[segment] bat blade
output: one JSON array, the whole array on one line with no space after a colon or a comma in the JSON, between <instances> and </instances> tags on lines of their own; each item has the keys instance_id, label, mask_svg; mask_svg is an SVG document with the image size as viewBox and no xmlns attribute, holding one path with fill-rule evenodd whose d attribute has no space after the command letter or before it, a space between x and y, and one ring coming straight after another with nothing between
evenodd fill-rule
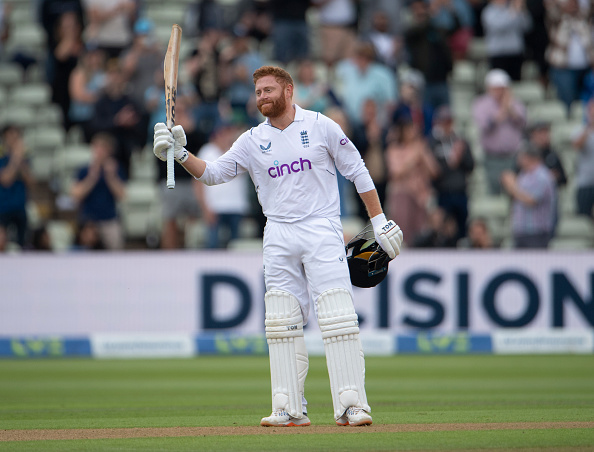
<instances>
[{"instance_id":1,"label":"bat blade","mask_svg":"<svg viewBox=\"0 0 594 452\"><path fill-rule=\"evenodd\" d=\"M177 91L177 84L180 48L181 44L182 28L177 24L172 25L171 33L164 61L164 75L165 87L166 109L166 125L170 130L175 124L175 107ZM175 186L174 163L174 153L173 149L169 149L167 153L167 187L172 190Z\"/></svg>"}]
</instances>

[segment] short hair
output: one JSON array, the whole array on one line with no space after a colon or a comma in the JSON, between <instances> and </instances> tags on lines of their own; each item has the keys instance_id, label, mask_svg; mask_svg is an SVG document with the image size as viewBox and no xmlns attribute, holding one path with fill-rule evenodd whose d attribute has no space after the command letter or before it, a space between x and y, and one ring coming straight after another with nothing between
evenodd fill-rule
<instances>
[{"instance_id":1,"label":"short hair","mask_svg":"<svg viewBox=\"0 0 594 452\"><path fill-rule=\"evenodd\" d=\"M270 75L274 76L276 80L284 89L288 85L294 86L293 80L290 74L285 70L279 67L273 66L262 66L253 73L253 81L255 85L258 80L266 76Z\"/></svg>"}]
</instances>

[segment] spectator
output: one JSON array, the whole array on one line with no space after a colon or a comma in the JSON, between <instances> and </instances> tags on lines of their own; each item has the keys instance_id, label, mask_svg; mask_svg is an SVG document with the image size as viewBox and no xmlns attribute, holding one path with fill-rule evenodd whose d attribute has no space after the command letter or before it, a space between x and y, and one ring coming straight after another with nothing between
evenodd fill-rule
<instances>
[{"instance_id":1,"label":"spectator","mask_svg":"<svg viewBox=\"0 0 594 452\"><path fill-rule=\"evenodd\" d=\"M440 171L434 183L437 195L437 203L444 210L445 214L452 217L456 222L457 240L465 236L468 216L468 205L467 180L474 168L474 160L468 142L456 133L454 119L451 109L447 106L442 106L437 111L434 117L434 122L429 141L430 148L440 167Z\"/></svg>"},{"instance_id":2,"label":"spectator","mask_svg":"<svg viewBox=\"0 0 594 452\"><path fill-rule=\"evenodd\" d=\"M71 100L69 90L69 81L72 73L76 67L79 59L83 54L85 49L84 42L82 38L82 26L75 12L71 11L63 14L59 19L56 31L56 46L54 52L54 77L52 83L52 102L56 103L60 108L62 112L63 124L66 130L70 129L69 111Z\"/></svg>"},{"instance_id":3,"label":"spectator","mask_svg":"<svg viewBox=\"0 0 594 452\"><path fill-rule=\"evenodd\" d=\"M594 218L594 98L587 103L586 108L587 122L578 130L574 133L573 140L573 146L579 153L576 169L575 180L577 187L577 214L584 215Z\"/></svg>"},{"instance_id":4,"label":"spectator","mask_svg":"<svg viewBox=\"0 0 594 452\"><path fill-rule=\"evenodd\" d=\"M273 47L273 59L287 65L291 61L309 57L310 53L309 43L310 37L310 32L306 17L306 13L310 6L310 0L270 0L269 4L272 20L272 26L271 35Z\"/></svg>"},{"instance_id":5,"label":"spectator","mask_svg":"<svg viewBox=\"0 0 594 452\"><path fill-rule=\"evenodd\" d=\"M221 59L220 44L223 34L219 29L208 29L203 32L196 47L184 63L184 69L195 88L199 101L195 109L197 125L207 137L214 125L220 119L219 100L222 96L223 90L221 82L224 78Z\"/></svg>"},{"instance_id":6,"label":"spectator","mask_svg":"<svg viewBox=\"0 0 594 452\"><path fill-rule=\"evenodd\" d=\"M213 186L206 186L200 182L194 182L194 189L206 222L208 226L208 236L206 248L226 248L229 242L240 238L240 226L243 219L248 212L249 205L247 189L247 177L240 176L227 183ZM221 123L216 126L208 143L203 146L198 153L198 157L207 161L214 161L225 153L231 146L238 136L238 128L230 123Z\"/></svg>"},{"instance_id":7,"label":"spectator","mask_svg":"<svg viewBox=\"0 0 594 452\"><path fill-rule=\"evenodd\" d=\"M53 84L55 76L55 50L58 43L56 31L61 16L66 13L70 12L74 12L78 18L78 23L85 25L85 10L82 3L83 0L41 0L39 4L39 20L45 32L46 37L47 57L45 58L46 74L46 80L50 85Z\"/></svg>"},{"instance_id":8,"label":"spectator","mask_svg":"<svg viewBox=\"0 0 594 452\"><path fill-rule=\"evenodd\" d=\"M424 101L433 108L450 103L448 77L453 67L452 54L445 35L432 21L429 4L423 0L412 0L408 6L411 13L411 22L406 28L404 34L405 47L408 53L409 62L411 67L418 70L423 74L425 81Z\"/></svg>"},{"instance_id":9,"label":"spectator","mask_svg":"<svg viewBox=\"0 0 594 452\"><path fill-rule=\"evenodd\" d=\"M89 165L79 170L74 184L71 189L71 195L79 207L79 223L83 224L88 221L92 221L97 224L102 240L107 248L113 250L122 249L124 244L123 233L117 211L117 202L125 198L125 188L124 175L122 169L113 155L116 147L116 142L113 136L106 133L97 133L91 140L92 157Z\"/></svg>"},{"instance_id":10,"label":"spectator","mask_svg":"<svg viewBox=\"0 0 594 452\"><path fill-rule=\"evenodd\" d=\"M491 0L482 13L481 18L485 35L485 40L490 69L500 69L506 72L512 80L517 81L521 80L521 72L525 51L525 40L524 36L529 30L531 26L531 18L525 6L525 0Z\"/></svg>"},{"instance_id":11,"label":"spectator","mask_svg":"<svg viewBox=\"0 0 594 452\"><path fill-rule=\"evenodd\" d=\"M196 0L189 6L184 19L184 35L193 38L201 35L211 30L224 30L226 25L224 18L225 12L222 5L216 0Z\"/></svg>"},{"instance_id":12,"label":"spectator","mask_svg":"<svg viewBox=\"0 0 594 452\"><path fill-rule=\"evenodd\" d=\"M372 44L368 42L360 42L356 45L354 57L343 60L336 66L336 78L341 87L341 91L339 96L350 123L354 128L362 123L363 104L368 99L374 100L378 109L378 119L381 124L386 124L397 98L397 84L394 74L388 67L375 61L375 51Z\"/></svg>"},{"instance_id":13,"label":"spectator","mask_svg":"<svg viewBox=\"0 0 594 452\"><path fill-rule=\"evenodd\" d=\"M96 42L99 47L106 52L108 58L118 58L123 51L131 45L133 38L133 25L136 19L137 11L137 4L135 0L83 0L85 5L88 19L88 23L85 31L85 38L87 42L91 41Z\"/></svg>"},{"instance_id":14,"label":"spectator","mask_svg":"<svg viewBox=\"0 0 594 452\"><path fill-rule=\"evenodd\" d=\"M511 171L504 171L501 176L503 189L510 195L512 201L511 222L515 248L547 248L554 228L556 200L557 194L555 183L548 169L543 164L540 151L530 144L526 143L518 152L518 163L520 170L518 175Z\"/></svg>"},{"instance_id":15,"label":"spectator","mask_svg":"<svg viewBox=\"0 0 594 452\"><path fill-rule=\"evenodd\" d=\"M79 126L82 130L85 142L89 143L92 135L92 121L95 115L95 107L106 81L105 64L105 55L100 49L89 44L86 51L80 58L76 67L73 71L70 78L69 83L70 107L68 115L71 126Z\"/></svg>"},{"instance_id":16,"label":"spectator","mask_svg":"<svg viewBox=\"0 0 594 452\"><path fill-rule=\"evenodd\" d=\"M317 76L314 62L310 59L303 59L298 62L298 67L295 79L295 87L294 102L298 105L302 106L302 108L319 112L323 112L330 104L330 100L328 94L328 88L326 81L320 80Z\"/></svg>"},{"instance_id":17,"label":"spectator","mask_svg":"<svg viewBox=\"0 0 594 452\"><path fill-rule=\"evenodd\" d=\"M375 101L368 99L363 106L362 123L353 129L350 135L353 143L360 153L363 159L377 190L380 201L383 205L385 200L386 184L385 151L385 143L387 128L378 122L377 107ZM357 201L359 217L365 222L368 215L364 205L359 196L353 196Z\"/></svg>"},{"instance_id":18,"label":"spectator","mask_svg":"<svg viewBox=\"0 0 594 452\"><path fill-rule=\"evenodd\" d=\"M123 52L120 58L122 65L123 76L126 81L128 88L128 94L132 102L136 105L140 106L144 105L144 98L146 90L153 84L153 75L157 69L162 68L165 50L158 41L154 33L154 26L153 22L144 18L137 20L134 26L134 37L131 47Z\"/></svg>"},{"instance_id":19,"label":"spectator","mask_svg":"<svg viewBox=\"0 0 594 452\"><path fill-rule=\"evenodd\" d=\"M373 13L370 31L365 34L366 38L373 43L379 61L395 71L404 56L404 43L402 37L402 30L399 30L400 35L390 31L390 21L388 16L384 10L378 10Z\"/></svg>"},{"instance_id":20,"label":"spectator","mask_svg":"<svg viewBox=\"0 0 594 452\"><path fill-rule=\"evenodd\" d=\"M386 195L386 204L388 213L400 226L406 238L405 243L412 245L417 235L425 228L427 221L427 208L433 196L432 181L438 174L438 166L429 149L426 140L421 134L416 124L410 121L403 121L393 126L388 133L388 143L386 153L386 161L388 173L388 183Z\"/></svg>"},{"instance_id":21,"label":"spectator","mask_svg":"<svg viewBox=\"0 0 594 452\"><path fill-rule=\"evenodd\" d=\"M402 120L412 120L422 132L424 136L428 136L431 131L432 123L433 107L424 101L424 89L425 85L423 75L417 70L411 69L401 74L400 79L400 96L392 114L392 122L396 123Z\"/></svg>"},{"instance_id":22,"label":"spectator","mask_svg":"<svg viewBox=\"0 0 594 452\"><path fill-rule=\"evenodd\" d=\"M86 221L78 224L77 231L76 231L74 243L71 249L73 251L91 251L104 250L105 248L98 229L97 224L92 221Z\"/></svg>"},{"instance_id":23,"label":"spectator","mask_svg":"<svg viewBox=\"0 0 594 452\"><path fill-rule=\"evenodd\" d=\"M2 130L2 139L0 151L0 224L6 228L8 233L8 241L15 242L23 249L26 244L28 229L28 217L26 207L28 196L28 189L33 185L34 181L26 155L26 148L21 131L17 126L9 125Z\"/></svg>"},{"instance_id":24,"label":"spectator","mask_svg":"<svg viewBox=\"0 0 594 452\"><path fill-rule=\"evenodd\" d=\"M484 165L487 175L489 192L495 195L501 193L500 177L502 172L514 168L517 151L522 141L526 124L526 108L520 101L514 98L510 86L509 75L500 69L493 69L485 76L486 93L477 99L472 106L473 118L479 130L479 139L485 155Z\"/></svg>"},{"instance_id":25,"label":"spectator","mask_svg":"<svg viewBox=\"0 0 594 452\"><path fill-rule=\"evenodd\" d=\"M550 79L556 89L557 95L567 108L567 115L569 116L572 103L580 98L584 79L589 69L594 63L594 41L592 35L591 21L594 14L594 0L543 0L546 10L548 33L550 40L545 55L550 66L549 73Z\"/></svg>"},{"instance_id":26,"label":"spectator","mask_svg":"<svg viewBox=\"0 0 594 452\"><path fill-rule=\"evenodd\" d=\"M544 165L548 168L556 184L557 189L567 184L567 177L563 166L558 154L552 149L551 138L550 123L539 121L531 125L528 129L528 137L529 141L536 149L540 151ZM556 202L554 210L555 215L552 233L554 235L558 221L558 198L556 198Z\"/></svg>"},{"instance_id":27,"label":"spectator","mask_svg":"<svg viewBox=\"0 0 594 452\"><path fill-rule=\"evenodd\" d=\"M495 247L486 219L481 217L472 219L469 223L467 237L461 239L458 243L458 248L481 249L491 249Z\"/></svg>"},{"instance_id":28,"label":"spectator","mask_svg":"<svg viewBox=\"0 0 594 452\"><path fill-rule=\"evenodd\" d=\"M257 110L250 101L254 95L252 73L264 64L264 59L260 52L255 49L255 41L244 32L241 34L235 34L230 44L223 52L222 57L225 67L229 68L224 72L229 75L229 79L225 87L225 91L223 95L230 105L234 121L243 123L253 126L257 125L259 121L259 114Z\"/></svg>"},{"instance_id":29,"label":"spectator","mask_svg":"<svg viewBox=\"0 0 594 452\"><path fill-rule=\"evenodd\" d=\"M452 54L454 60L465 59L470 42L473 36L473 24L474 20L473 11L467 0L430 0L431 14L433 23L439 28L445 31Z\"/></svg>"},{"instance_id":30,"label":"spectator","mask_svg":"<svg viewBox=\"0 0 594 452\"><path fill-rule=\"evenodd\" d=\"M116 60L111 59L108 63L105 86L95 105L95 115L92 121L92 133L107 132L117 139L117 144L114 156L122 169L124 177L128 179L130 162L132 152L141 149L146 142L147 116L142 114L140 109L126 93L126 85L123 73Z\"/></svg>"},{"instance_id":31,"label":"spectator","mask_svg":"<svg viewBox=\"0 0 594 452\"><path fill-rule=\"evenodd\" d=\"M53 249L50 235L46 226L43 225L38 227L33 231L31 243L31 249L34 251L52 251Z\"/></svg>"},{"instance_id":32,"label":"spectator","mask_svg":"<svg viewBox=\"0 0 594 452\"><path fill-rule=\"evenodd\" d=\"M167 172L166 163L157 159L158 169L158 183L161 189L161 199L163 223L161 234L161 249L177 249L186 246L180 240L184 235L179 228L184 226L187 219L194 219L199 217L201 212L193 188L193 177L186 171L178 166L179 170L175 171L176 183L175 189L171 190L166 187L166 180ZM198 127L197 123L190 109L191 97L181 95L177 97L176 110L176 125L181 125L185 131L189 149L199 149L207 142L207 138ZM164 108L160 111L164 112Z\"/></svg>"},{"instance_id":33,"label":"spectator","mask_svg":"<svg viewBox=\"0 0 594 452\"><path fill-rule=\"evenodd\" d=\"M458 237L459 236L456 219L446 213L445 210L439 207L435 207L429 212L428 219L428 223L415 238L413 247L424 248L456 248Z\"/></svg>"},{"instance_id":34,"label":"spectator","mask_svg":"<svg viewBox=\"0 0 594 452\"><path fill-rule=\"evenodd\" d=\"M538 68L540 82L545 88L548 84L548 79L549 65L545 57L545 53L549 43L549 38L546 25L546 9L543 0L526 0L526 6L531 18L532 28L525 34L526 50L527 59L535 62Z\"/></svg>"},{"instance_id":35,"label":"spectator","mask_svg":"<svg viewBox=\"0 0 594 452\"><path fill-rule=\"evenodd\" d=\"M311 0L318 10L319 28L322 59L326 64L331 74L334 67L338 62L345 59L351 54L356 42L357 18L357 11L356 0Z\"/></svg>"},{"instance_id":36,"label":"spectator","mask_svg":"<svg viewBox=\"0 0 594 452\"><path fill-rule=\"evenodd\" d=\"M1 224L0 225L0 253L4 253L8 251L9 246L8 235L5 227Z\"/></svg>"}]
</instances>

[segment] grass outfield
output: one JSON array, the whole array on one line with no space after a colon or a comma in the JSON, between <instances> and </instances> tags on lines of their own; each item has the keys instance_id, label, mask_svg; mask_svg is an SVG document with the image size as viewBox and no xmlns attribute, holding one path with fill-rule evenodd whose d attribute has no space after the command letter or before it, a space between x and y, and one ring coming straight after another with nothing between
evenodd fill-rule
<instances>
[{"instance_id":1,"label":"grass outfield","mask_svg":"<svg viewBox=\"0 0 594 452\"><path fill-rule=\"evenodd\" d=\"M594 451L594 357L589 355L525 356L476 355L472 356L413 356L371 357L367 358L367 390L375 425L365 428L338 427L334 425L327 373L323 358L311 358L306 388L311 428L287 429L257 427L260 418L270 413L270 389L267 357L204 357L175 360L94 360L80 359L32 360L0 360L0 451L91 451L114 450L284 451L477 450L496 449L503 450ZM43 439L44 435L55 432L75 438L92 437L96 439Z\"/></svg>"}]
</instances>

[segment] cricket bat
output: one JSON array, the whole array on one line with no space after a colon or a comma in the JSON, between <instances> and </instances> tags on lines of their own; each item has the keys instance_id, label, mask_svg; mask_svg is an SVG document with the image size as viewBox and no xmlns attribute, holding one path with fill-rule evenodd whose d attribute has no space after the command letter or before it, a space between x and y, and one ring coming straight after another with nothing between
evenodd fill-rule
<instances>
[{"instance_id":1,"label":"cricket bat","mask_svg":"<svg viewBox=\"0 0 594 452\"><path fill-rule=\"evenodd\" d=\"M178 67L182 30L179 25L175 24L172 27L171 33L164 61L164 75L165 87L166 109L166 124L169 130L175 125L175 108L177 89ZM174 151L171 147L167 152L167 189L175 189L174 156Z\"/></svg>"}]
</instances>

